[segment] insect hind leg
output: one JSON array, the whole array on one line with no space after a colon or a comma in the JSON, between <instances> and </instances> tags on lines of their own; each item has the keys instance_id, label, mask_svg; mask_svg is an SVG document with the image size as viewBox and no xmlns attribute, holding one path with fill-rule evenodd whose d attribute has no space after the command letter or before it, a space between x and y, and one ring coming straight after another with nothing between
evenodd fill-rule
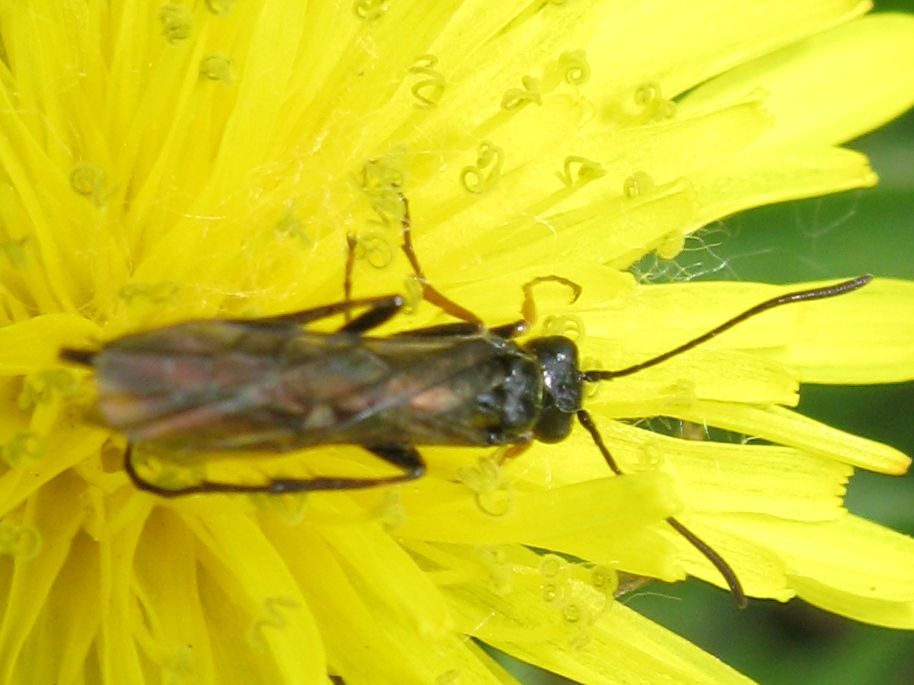
<instances>
[{"instance_id":1,"label":"insect hind leg","mask_svg":"<svg viewBox=\"0 0 914 685\"><path fill-rule=\"evenodd\" d=\"M355 235L349 233L347 236L347 255L344 273L344 302L350 302L351 300L354 268L356 256L357 240ZM350 312L346 310L345 317L347 324L350 320L351 316Z\"/></svg>"},{"instance_id":2,"label":"insect hind leg","mask_svg":"<svg viewBox=\"0 0 914 685\"><path fill-rule=\"evenodd\" d=\"M92 366L97 351L69 348L62 348L59 353L60 359L69 362L86 366Z\"/></svg>"},{"instance_id":3,"label":"insect hind leg","mask_svg":"<svg viewBox=\"0 0 914 685\"><path fill-rule=\"evenodd\" d=\"M390 446L386 447L366 447L367 450L391 464L402 470L400 475L375 478L349 478L317 477L309 479L274 479L260 489L253 492L265 492L271 494L283 494L323 490L344 490L363 489L397 484L414 480L424 475L426 466L421 456L415 448L408 446Z\"/></svg>"},{"instance_id":4,"label":"insect hind leg","mask_svg":"<svg viewBox=\"0 0 914 685\"><path fill-rule=\"evenodd\" d=\"M456 302L445 296L430 283L417 257L412 241L411 217L408 198L401 192L399 196L403 207L401 226L402 241L401 248L408 260L421 287L423 298L443 311L452 316L475 326L479 330L485 330L485 325L480 318Z\"/></svg>"},{"instance_id":5,"label":"insect hind leg","mask_svg":"<svg viewBox=\"0 0 914 685\"><path fill-rule=\"evenodd\" d=\"M401 296L393 296L378 302L370 309L355 319L349 320L349 310L347 310L347 322L340 328L339 332L359 334L366 332L388 321L400 311L405 303Z\"/></svg>"},{"instance_id":6,"label":"insect hind leg","mask_svg":"<svg viewBox=\"0 0 914 685\"><path fill-rule=\"evenodd\" d=\"M197 494L254 494L258 493L274 495L304 492L362 489L402 483L421 477L425 472L426 466L421 456L415 448L407 446L396 446L368 448L372 453L400 469L403 473L393 476L374 478L353 478L321 477L294 479L272 479L262 484L230 483L204 480L189 486L177 488L164 488L146 479L137 471L133 456L133 444L128 442L125 452L124 469L137 489L166 498L173 498Z\"/></svg>"},{"instance_id":7,"label":"insect hind leg","mask_svg":"<svg viewBox=\"0 0 914 685\"><path fill-rule=\"evenodd\" d=\"M422 297L448 314L462 321L473 331L485 331L485 325L479 317L442 293L430 283L417 257L412 241L411 218L408 199L401 191L398 195L403 208L401 223L402 249L421 287ZM358 242L355 235L347 234L347 255L344 271L344 302L350 302L353 288L353 276ZM348 309L345 313L347 323L343 330L359 332L363 329L355 321L350 322L351 316ZM350 323L355 324L351 330L349 327Z\"/></svg>"},{"instance_id":8,"label":"insect hind leg","mask_svg":"<svg viewBox=\"0 0 914 685\"><path fill-rule=\"evenodd\" d=\"M446 313L462 321L457 324L447 324L420 329L404 333L404 335L465 335L486 330L496 336L507 339L513 338L526 332L535 322L536 312L533 291L534 286L546 282L556 282L569 287L572 291L571 302L576 302L582 291L581 286L573 281L562 276L552 275L537 277L523 285L524 298L521 311L523 319L488 329L479 317L455 301L447 297L431 284L418 258L412 240L412 227L409 200L401 191L399 196L403 209L401 223L402 249L421 288L423 298ZM345 269L344 286L345 301L349 301L352 289L352 275L355 259L356 238L350 234L347 238L348 251Z\"/></svg>"},{"instance_id":9,"label":"insect hind leg","mask_svg":"<svg viewBox=\"0 0 914 685\"><path fill-rule=\"evenodd\" d=\"M351 310L366 307L371 310L393 308L395 313L403 304L403 298L399 295L386 295L382 296L341 301L308 309L264 317L245 319L222 319L221 322L242 325L250 324L255 325L300 326L336 315L351 312Z\"/></svg>"}]
</instances>

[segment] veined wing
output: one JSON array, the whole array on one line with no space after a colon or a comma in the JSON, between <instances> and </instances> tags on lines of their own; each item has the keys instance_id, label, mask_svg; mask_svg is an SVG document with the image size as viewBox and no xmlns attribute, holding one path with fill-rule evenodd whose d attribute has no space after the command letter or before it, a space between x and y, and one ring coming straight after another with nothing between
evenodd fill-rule
<instances>
[{"instance_id":1,"label":"veined wing","mask_svg":"<svg viewBox=\"0 0 914 685\"><path fill-rule=\"evenodd\" d=\"M121 338L104 347L95 357L100 410L107 423L137 442L156 442L193 449L235 450L259 448L277 450L327 443L382 444L424 442L451 444L486 444L476 428L441 420L481 387L498 381L499 368L485 374L479 370L493 356L492 341L481 337L441 338L366 338L347 334L328 335L303 331L300 327L215 320L190 322Z\"/></svg>"}]
</instances>

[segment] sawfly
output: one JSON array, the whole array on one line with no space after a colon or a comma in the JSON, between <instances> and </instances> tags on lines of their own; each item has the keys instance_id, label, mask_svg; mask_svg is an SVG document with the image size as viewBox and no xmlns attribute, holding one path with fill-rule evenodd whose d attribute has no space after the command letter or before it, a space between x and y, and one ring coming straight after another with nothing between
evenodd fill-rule
<instances>
[{"instance_id":1,"label":"sawfly","mask_svg":"<svg viewBox=\"0 0 914 685\"><path fill-rule=\"evenodd\" d=\"M623 475L582 402L584 384L612 380L660 364L765 311L785 304L833 297L861 288L872 279L867 275L824 287L793 292L768 299L669 351L626 368L613 371L580 369L576 343L561 334L518 341L533 319L532 288L541 281L558 281L580 294L578 285L560 276L542 276L524 286L523 319L493 328L434 288L426 278L413 249L407 199L402 194L402 247L422 287L423 298L461 321L377 337L369 332L394 317L405 305L399 294L357 300L350 298L354 240L350 239L343 301L268 318L193 320L120 337L95 350L63 349L62 359L93 368L98 390L98 410L105 424L128 437L124 469L137 488L164 497L209 493L284 493L365 488L405 482L421 477L427 468L417 446L506 446L513 457L533 441L556 443L569 435L575 420L587 431L613 474ZM133 462L133 444L196 451L285 451L330 444L356 444L399 470L397 475L369 478L330 477L280 478L258 483L238 483L203 480L185 487L165 488L143 477ZM740 606L747 602L739 580L723 558L673 516L666 521L718 569ZM346 320L335 332L311 332L305 325L339 314Z\"/></svg>"}]
</instances>

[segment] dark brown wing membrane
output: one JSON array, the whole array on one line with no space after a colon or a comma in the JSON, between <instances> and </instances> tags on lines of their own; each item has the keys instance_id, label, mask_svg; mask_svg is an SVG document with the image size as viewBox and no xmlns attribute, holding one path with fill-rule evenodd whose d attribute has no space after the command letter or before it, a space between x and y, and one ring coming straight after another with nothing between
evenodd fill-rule
<instances>
[{"instance_id":1,"label":"dark brown wing membrane","mask_svg":"<svg viewBox=\"0 0 914 685\"><path fill-rule=\"evenodd\" d=\"M187 323L117 339L92 356L99 387L99 408L107 423L134 441L170 444L189 449L288 449L320 444L490 444L493 439L486 417L479 407L503 383L507 365L530 362L510 343L484 336L376 339L344 334L330 335L307 332L296 326L259 325L214 320Z\"/></svg>"}]
</instances>

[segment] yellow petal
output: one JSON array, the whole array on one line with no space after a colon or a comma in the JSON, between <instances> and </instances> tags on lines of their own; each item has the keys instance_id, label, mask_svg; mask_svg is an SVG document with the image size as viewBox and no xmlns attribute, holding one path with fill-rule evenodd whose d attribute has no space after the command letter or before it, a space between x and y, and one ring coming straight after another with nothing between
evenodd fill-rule
<instances>
[{"instance_id":1,"label":"yellow petal","mask_svg":"<svg viewBox=\"0 0 914 685\"><path fill-rule=\"evenodd\" d=\"M72 314L50 314L30 318L18 323L5 326L0 331L0 374L9 375L24 374L56 365L59 361L59 353L62 346L69 345L76 347L97 345L97 340L93 341L99 334L99 327L83 317Z\"/></svg>"},{"instance_id":2,"label":"yellow petal","mask_svg":"<svg viewBox=\"0 0 914 685\"><path fill-rule=\"evenodd\" d=\"M451 677L455 672L473 682L496 684L506 682L497 668L487 660L479 660L475 652L453 634L450 624L432 624L422 612L423 603L430 600L437 605L442 601L439 593L430 594L426 586L432 577L413 563L398 562L396 574L386 575L391 585L399 582L398 597L382 597L384 589L372 584L379 576L373 562L381 566L383 559L373 559L374 544L364 545L353 558L335 548L319 531L307 525L296 528L284 523L268 524L266 529L279 550L284 550L289 569L300 585L317 620L328 651L328 660L333 671L344 675L347 683L381 683L393 685L406 682L433 682ZM402 606L396 606L412 588L417 592ZM352 531L345 527L332 535L338 539ZM366 565L371 579L363 575L367 570L355 568L360 564ZM408 616L404 610L411 606L415 613ZM375 531L374 541L380 541L380 531Z\"/></svg>"},{"instance_id":3,"label":"yellow petal","mask_svg":"<svg viewBox=\"0 0 914 685\"><path fill-rule=\"evenodd\" d=\"M806 523L779 521L773 518L744 516L721 519L718 524L745 538L752 539L782 559L789 582L798 595L829 610L871 623L909 629L914 625L914 540L854 516L848 515L832 522Z\"/></svg>"},{"instance_id":4,"label":"yellow petal","mask_svg":"<svg viewBox=\"0 0 914 685\"><path fill-rule=\"evenodd\" d=\"M245 670L256 664L258 673L269 673L279 682L294 682L304 679L316 682L325 677L327 672L322 641L311 611L298 585L290 575L278 551L272 547L255 521L244 515L226 511L220 516L203 521L184 519L199 540L199 559L211 595L223 594L222 606L228 601L238 608L229 612L236 619L230 624L222 624L224 631L212 631L216 650L227 650L235 640L242 639L249 649L238 650L238 657L252 660Z\"/></svg>"},{"instance_id":5,"label":"yellow petal","mask_svg":"<svg viewBox=\"0 0 914 685\"><path fill-rule=\"evenodd\" d=\"M911 460L899 451L888 446L835 429L781 407L760 407L702 401L687 409L676 409L671 415L690 421L712 425L789 446L869 470L898 475L906 472Z\"/></svg>"},{"instance_id":6,"label":"yellow petal","mask_svg":"<svg viewBox=\"0 0 914 685\"><path fill-rule=\"evenodd\" d=\"M610 536L614 530L621 535L631 526L662 519L675 512L678 502L665 476L654 473L623 478L605 478L547 490L507 491L487 508L466 497L466 486L437 482L428 484L412 493L404 493L404 504L407 509L423 512L421 517L408 518L397 531L404 536L436 541L484 544L498 544L518 541L537 546L554 537L598 529Z\"/></svg>"},{"instance_id":7,"label":"yellow petal","mask_svg":"<svg viewBox=\"0 0 914 685\"><path fill-rule=\"evenodd\" d=\"M80 640L69 648L61 644L64 631L76 628L81 622L74 616L65 616L63 626L54 626L49 615L43 612L43 602L34 601L36 597L47 598L56 580L80 575L80 570L67 566L68 549L81 523L80 507L72 489L74 481L64 478L44 487L31 500L20 515L3 517L4 553L12 558L13 572L8 575L8 583L4 588L3 604L5 608L0 633L0 680L7 682L27 682L36 671L37 662L45 661L39 669L50 671L82 661L78 651L88 646ZM87 625L97 625L101 605L88 606L88 596L74 598L79 612L84 612ZM62 652L39 653L39 647L61 646ZM56 593L54 599L59 602L66 600ZM14 540L23 543L21 547L9 543Z\"/></svg>"},{"instance_id":8,"label":"yellow petal","mask_svg":"<svg viewBox=\"0 0 914 685\"><path fill-rule=\"evenodd\" d=\"M829 147L798 144L785 149L765 149L736 160L722 173L703 173L692 180L698 197L694 228L699 228L738 211L773 203L874 186L878 181L865 156L855 151Z\"/></svg>"},{"instance_id":9,"label":"yellow petal","mask_svg":"<svg viewBox=\"0 0 914 685\"><path fill-rule=\"evenodd\" d=\"M765 135L761 144L777 146L789 143L808 145L841 143L886 122L910 107L914 100L914 74L906 67L914 61L914 18L900 14L877 14L845 25L802 41L742 66L700 87L688 95L683 104L686 111L712 106L718 102L744 96L759 87L767 93L766 103L776 122L774 128Z\"/></svg>"},{"instance_id":10,"label":"yellow petal","mask_svg":"<svg viewBox=\"0 0 914 685\"><path fill-rule=\"evenodd\" d=\"M853 297L835 299L818 303L804 312L805 326L816 334L792 336L784 348L769 351L769 356L780 361L793 370L803 383L884 383L914 380L914 319L904 313L914 311L914 283L889 279L877 279Z\"/></svg>"},{"instance_id":11,"label":"yellow petal","mask_svg":"<svg viewBox=\"0 0 914 685\"><path fill-rule=\"evenodd\" d=\"M802 39L866 11L870 3L853 0L806 0L792 3L770 2L737 5L720 1L693 3L685 14L673 14L664 2L658 1L609 6L594 40L595 62L608 65L605 70L595 71L593 81L594 89L607 100L623 100L634 93L636 86L650 80L660 84L666 97L673 97L713 76L746 61Z\"/></svg>"},{"instance_id":12,"label":"yellow petal","mask_svg":"<svg viewBox=\"0 0 914 685\"><path fill-rule=\"evenodd\" d=\"M654 683L749 683L747 679L675 636L608 598L604 576L552 557L542 559L531 552L513 548L504 552L505 575L497 584L454 584L444 588L453 603L459 627L479 639L516 657L578 681L598 685L608 685L621 682Z\"/></svg>"}]
</instances>

